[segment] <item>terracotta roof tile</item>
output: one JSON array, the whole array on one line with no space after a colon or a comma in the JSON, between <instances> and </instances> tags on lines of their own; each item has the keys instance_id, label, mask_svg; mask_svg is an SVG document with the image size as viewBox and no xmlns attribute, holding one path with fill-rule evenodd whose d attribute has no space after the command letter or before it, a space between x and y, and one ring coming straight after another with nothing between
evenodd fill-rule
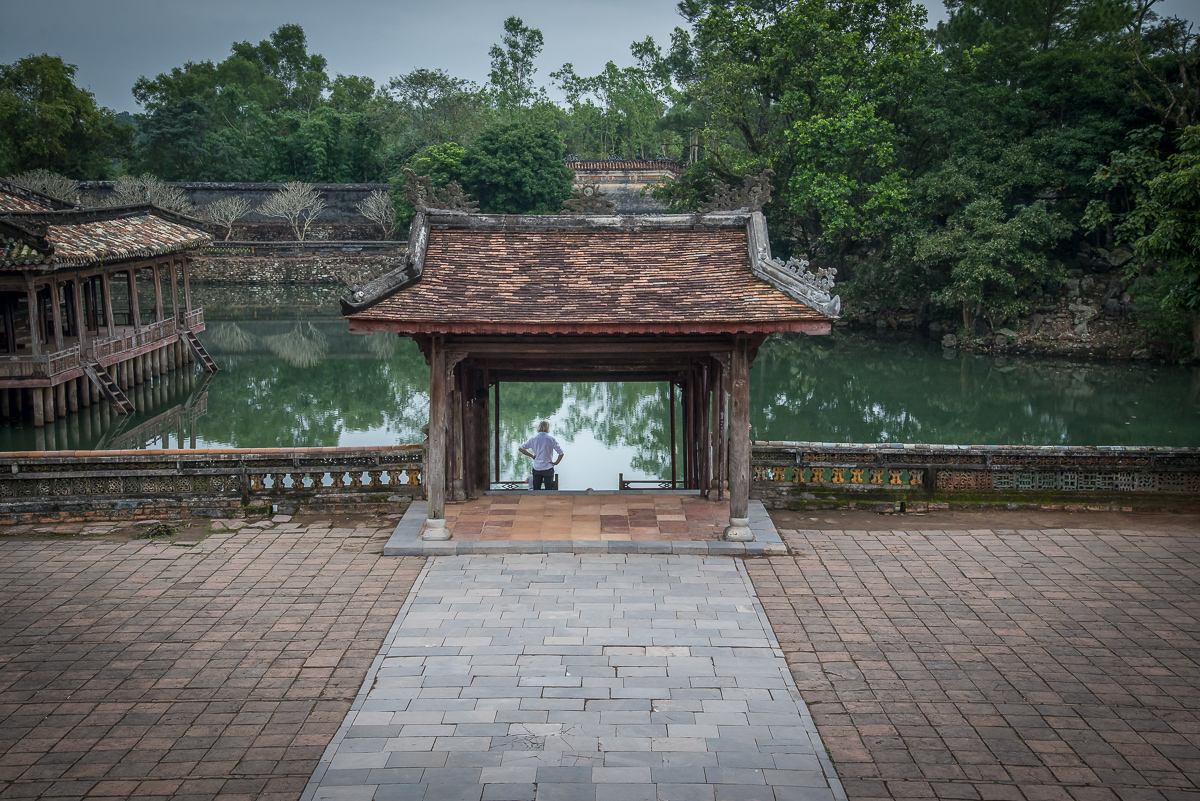
<instances>
[{"instance_id":1,"label":"terracotta roof tile","mask_svg":"<svg viewBox=\"0 0 1200 801\"><path fill-rule=\"evenodd\" d=\"M19 236L12 236L0 246L0 269L12 270L35 264L75 266L168 254L192 248L212 240L207 233L163 217L144 208L127 214L93 214L90 218L87 212L59 212L23 218L21 214L14 214L4 219L21 229L30 224L43 225L45 233L38 232L53 248L52 253L32 247Z\"/></svg>"},{"instance_id":2,"label":"terracotta roof tile","mask_svg":"<svg viewBox=\"0 0 1200 801\"><path fill-rule=\"evenodd\" d=\"M50 207L36 202L31 199L0 191L0 211L48 211Z\"/></svg>"},{"instance_id":3,"label":"terracotta roof tile","mask_svg":"<svg viewBox=\"0 0 1200 801\"><path fill-rule=\"evenodd\" d=\"M431 230L421 280L366 309L350 315L351 320L386 322L388 330L472 333L671 331L703 332L796 330L804 322L828 322L828 318L750 273L746 228L731 227L711 230L605 230L576 231Z\"/></svg>"}]
</instances>

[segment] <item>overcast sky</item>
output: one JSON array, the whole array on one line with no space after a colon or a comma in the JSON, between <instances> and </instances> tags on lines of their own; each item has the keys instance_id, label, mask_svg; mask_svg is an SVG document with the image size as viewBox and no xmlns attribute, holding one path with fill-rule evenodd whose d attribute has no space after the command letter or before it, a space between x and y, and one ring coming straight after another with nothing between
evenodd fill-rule
<instances>
[{"instance_id":1,"label":"overcast sky","mask_svg":"<svg viewBox=\"0 0 1200 801\"><path fill-rule=\"evenodd\" d=\"M503 19L514 14L543 32L546 45L538 62L538 80L549 86L548 73L571 61L579 74L596 74L609 59L627 67L630 43L648 36L666 46L671 30L681 23L672 0L421 0L52 0L0 0L0 16L5 22L0 42L0 63L8 63L32 53L50 53L78 66L77 82L91 90L101 104L119 111L139 110L129 91L139 75L152 76L189 61L223 60L234 41L258 42L284 23L299 23L307 33L310 50L323 54L329 61L329 72L370 76L380 83L418 67L445 69L454 75L483 83L489 70L488 48L501 38ZM1165 0L1160 11L1200 20L1200 0ZM940 0L927 0L932 25L946 16Z\"/></svg>"}]
</instances>

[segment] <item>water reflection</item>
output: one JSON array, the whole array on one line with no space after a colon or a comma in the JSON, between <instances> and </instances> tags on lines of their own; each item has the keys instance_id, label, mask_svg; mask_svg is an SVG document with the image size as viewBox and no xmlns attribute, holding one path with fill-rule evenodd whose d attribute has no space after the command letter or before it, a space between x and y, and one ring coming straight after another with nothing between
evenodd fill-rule
<instances>
[{"instance_id":1,"label":"water reflection","mask_svg":"<svg viewBox=\"0 0 1200 801\"><path fill-rule=\"evenodd\" d=\"M1169 366L1075 364L1058 360L1002 359L947 352L932 343L841 334L831 337L776 336L761 348L751 376L753 436L757 439L856 442L892 441L971 444L1027 444L1200 445L1200 369ZM414 343L388 334L351 335L335 310L336 291L290 287L277 304L231 287L197 287L192 291L206 310L209 328L200 337L223 369L203 388L200 374L170 374L131 391L139 413L125 420L101 403L36 432L31 421L0 428L0 449L175 446L254 447L377 445L420 442L428 413L428 368ZM568 451L561 470L563 487L615 487L618 473L641 478L670 478L668 389L665 384L639 383L511 384L501 387L501 477L523 478L529 465L515 450L545 417Z\"/></svg>"}]
</instances>

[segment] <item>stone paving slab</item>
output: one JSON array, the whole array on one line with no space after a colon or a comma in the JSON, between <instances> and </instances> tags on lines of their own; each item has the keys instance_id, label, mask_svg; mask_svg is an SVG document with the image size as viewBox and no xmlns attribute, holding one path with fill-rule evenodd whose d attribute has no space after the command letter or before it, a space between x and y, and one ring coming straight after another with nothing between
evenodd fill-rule
<instances>
[{"instance_id":1,"label":"stone paving slab","mask_svg":"<svg viewBox=\"0 0 1200 801\"><path fill-rule=\"evenodd\" d=\"M1200 798L1200 529L1155 532L1156 517L1146 516L1141 530L1059 529L881 530L784 530L792 555L745 562L850 799L939 798L1050 801L1162 801ZM997 515L980 515L980 524L995 523Z\"/></svg>"},{"instance_id":2,"label":"stone paving slab","mask_svg":"<svg viewBox=\"0 0 1200 801\"><path fill-rule=\"evenodd\" d=\"M420 537L428 512L427 501L413 501L397 525L383 552L389 556L440 556L444 555L536 553L615 554L677 554L743 556L785 555L787 550L762 501L751 500L749 506L749 526L756 539L751 542L727 542L719 540L679 540L663 539L636 541L627 540L571 539L569 526L565 526L562 539L519 539L424 541ZM564 499L582 496L562 493L559 497ZM592 504L596 496L583 496Z\"/></svg>"},{"instance_id":3,"label":"stone paving slab","mask_svg":"<svg viewBox=\"0 0 1200 801\"><path fill-rule=\"evenodd\" d=\"M830 801L845 796L740 560L692 555L513 554L447 556L430 560L399 615L346 718L312 776L303 799L405 799L423 801Z\"/></svg>"}]
</instances>

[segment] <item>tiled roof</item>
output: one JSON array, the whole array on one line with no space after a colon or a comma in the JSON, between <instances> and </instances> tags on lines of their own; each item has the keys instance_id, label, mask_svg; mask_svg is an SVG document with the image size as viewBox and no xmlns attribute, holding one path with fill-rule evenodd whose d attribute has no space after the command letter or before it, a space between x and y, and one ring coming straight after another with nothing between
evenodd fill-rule
<instances>
[{"instance_id":1,"label":"tiled roof","mask_svg":"<svg viewBox=\"0 0 1200 801\"><path fill-rule=\"evenodd\" d=\"M209 242L212 238L205 232L189 226L186 219L149 206L138 206L121 209L65 211L44 213L12 213L0 218L6 236L0 254L0 269L12 270L39 264L50 266L82 266L176 253Z\"/></svg>"},{"instance_id":2,"label":"tiled roof","mask_svg":"<svg viewBox=\"0 0 1200 801\"><path fill-rule=\"evenodd\" d=\"M745 225L703 229L543 230L430 229L421 279L349 317L352 321L386 323L386 329L404 332L484 333L711 333L798 330L806 323L828 323L828 318L751 274Z\"/></svg>"},{"instance_id":3,"label":"tiled roof","mask_svg":"<svg viewBox=\"0 0 1200 801\"><path fill-rule=\"evenodd\" d=\"M0 178L0 212L9 211L47 211L73 208L72 204Z\"/></svg>"},{"instance_id":4,"label":"tiled roof","mask_svg":"<svg viewBox=\"0 0 1200 801\"><path fill-rule=\"evenodd\" d=\"M582 161L568 161L566 166L577 171L614 171L637 170L669 171L678 174L685 173L688 167L669 160L620 160Z\"/></svg>"}]
</instances>

